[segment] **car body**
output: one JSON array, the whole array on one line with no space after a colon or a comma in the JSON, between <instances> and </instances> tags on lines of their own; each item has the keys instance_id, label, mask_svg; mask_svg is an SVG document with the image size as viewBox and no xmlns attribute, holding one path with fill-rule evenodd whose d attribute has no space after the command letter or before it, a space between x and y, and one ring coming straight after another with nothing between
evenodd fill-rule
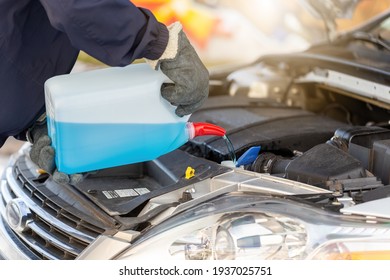
<instances>
[{"instance_id":1,"label":"car body","mask_svg":"<svg viewBox=\"0 0 390 280\"><path fill-rule=\"evenodd\" d=\"M96 171L78 185L58 185L49 174L41 173L29 157L30 144L26 144L11 159L0 181L0 255L6 259L109 259L127 260L176 259L208 260L303 259L390 259L390 188L390 97L390 11L386 11L357 29L333 36L330 41L314 45L304 52L289 54L264 56L248 66L211 73L210 97L206 104L191 116L190 121L214 123L225 128L234 150L233 155L223 138L206 136L193 139L178 149L151 161Z\"/></svg>"}]
</instances>

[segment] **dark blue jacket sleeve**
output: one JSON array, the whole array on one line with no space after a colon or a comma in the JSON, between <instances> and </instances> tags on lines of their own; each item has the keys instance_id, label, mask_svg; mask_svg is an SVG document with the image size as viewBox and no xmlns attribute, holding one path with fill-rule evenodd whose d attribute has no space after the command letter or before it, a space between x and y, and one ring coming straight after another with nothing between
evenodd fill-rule
<instances>
[{"instance_id":1,"label":"dark blue jacket sleeve","mask_svg":"<svg viewBox=\"0 0 390 280\"><path fill-rule=\"evenodd\" d=\"M53 26L66 34L75 48L82 50L101 61L112 66L124 66L139 58L144 58L155 59L159 58L165 49L168 39L168 32L165 26L157 21L150 11L139 8L127 0L40 0L48 15L50 21Z\"/></svg>"},{"instance_id":2,"label":"dark blue jacket sleeve","mask_svg":"<svg viewBox=\"0 0 390 280\"><path fill-rule=\"evenodd\" d=\"M84 51L105 63L112 66L124 66L139 58L157 59L164 52L168 39L168 32L165 26L157 21L149 11L135 7L132 3L126 0L0 0L0 102L1 106L0 115L0 148L9 135L24 138L25 130L29 128L40 114L44 112L44 84L46 80L54 76L69 73L76 60L80 49Z\"/></svg>"}]
</instances>

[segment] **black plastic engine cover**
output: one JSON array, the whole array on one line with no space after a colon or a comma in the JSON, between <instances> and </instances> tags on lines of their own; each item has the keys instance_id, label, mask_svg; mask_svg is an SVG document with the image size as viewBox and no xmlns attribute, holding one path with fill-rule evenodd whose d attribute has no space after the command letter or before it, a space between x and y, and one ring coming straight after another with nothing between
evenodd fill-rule
<instances>
[{"instance_id":1,"label":"black plastic engine cover","mask_svg":"<svg viewBox=\"0 0 390 280\"><path fill-rule=\"evenodd\" d=\"M218 97L210 97L205 105L191 116L190 121L197 122L209 122L223 127L227 130L227 134L233 145L237 156L241 156L249 147L260 145L263 151L274 151L282 149L286 149L292 151L296 150L304 152L318 144L323 143L330 139L338 128L349 127L344 123L338 122L322 116L316 115L298 108L288 107L261 99L256 99L245 97ZM201 156L217 162L224 160L229 159L229 153L226 145L224 141L221 137L213 137L205 136L195 138L183 146L182 149L197 156Z\"/></svg>"},{"instance_id":2,"label":"black plastic engine cover","mask_svg":"<svg viewBox=\"0 0 390 280\"><path fill-rule=\"evenodd\" d=\"M289 179L323 187L326 181L337 180L361 178L367 177L366 171L359 160L356 159L347 153L331 145L325 144L321 144L314 147L299 157L298 157L290 162L287 167L285 177Z\"/></svg>"},{"instance_id":3,"label":"black plastic engine cover","mask_svg":"<svg viewBox=\"0 0 390 280\"><path fill-rule=\"evenodd\" d=\"M335 132L335 136L344 140L348 145L348 153L360 161L365 168L381 179L384 184L390 184L390 130L379 127L361 127L357 126L347 129L340 129Z\"/></svg>"},{"instance_id":4,"label":"black plastic engine cover","mask_svg":"<svg viewBox=\"0 0 390 280\"><path fill-rule=\"evenodd\" d=\"M146 162L123 166L119 168L114 168L102 170L84 180L75 187L81 191L107 213L112 216L119 215L124 215L133 216L137 213L130 213L135 209L152 198L175 190L211 177L221 174L230 170L230 169L210 161L192 156L180 150L176 150L154 160ZM195 171L194 177L186 180L185 175L187 167L192 167Z\"/></svg>"}]
</instances>

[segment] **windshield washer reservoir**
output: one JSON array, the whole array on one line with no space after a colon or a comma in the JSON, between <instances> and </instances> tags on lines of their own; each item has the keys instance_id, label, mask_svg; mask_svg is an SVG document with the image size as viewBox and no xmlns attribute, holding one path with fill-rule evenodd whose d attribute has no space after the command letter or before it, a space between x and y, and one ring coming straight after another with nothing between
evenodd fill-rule
<instances>
[{"instance_id":1,"label":"windshield washer reservoir","mask_svg":"<svg viewBox=\"0 0 390 280\"><path fill-rule=\"evenodd\" d=\"M81 73L73 73L54 77L45 82L45 93L49 135L56 152L56 164L59 171L71 174L101 169L154 159L177 148L186 142L189 137L186 127L189 116L179 117L175 114L175 107L161 97L160 90L162 83L167 82L168 78L161 71L155 71L146 64L135 64L124 67L116 67L100 69Z\"/></svg>"}]
</instances>

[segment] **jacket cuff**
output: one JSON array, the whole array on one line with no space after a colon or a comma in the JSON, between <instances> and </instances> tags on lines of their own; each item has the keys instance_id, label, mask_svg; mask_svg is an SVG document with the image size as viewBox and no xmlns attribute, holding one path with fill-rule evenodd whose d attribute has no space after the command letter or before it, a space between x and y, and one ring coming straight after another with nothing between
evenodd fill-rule
<instances>
[{"instance_id":1,"label":"jacket cuff","mask_svg":"<svg viewBox=\"0 0 390 280\"><path fill-rule=\"evenodd\" d=\"M179 44L179 34L182 30L182 26L180 22L176 22L168 26L169 38L168 43L164 51L161 56L157 59L152 60L150 59L145 59L148 64L154 69L157 70L159 67L159 63L164 60L172 60L176 58L178 52Z\"/></svg>"},{"instance_id":2,"label":"jacket cuff","mask_svg":"<svg viewBox=\"0 0 390 280\"><path fill-rule=\"evenodd\" d=\"M164 24L160 23L158 23L158 34L157 39L153 41L149 44L150 48L146 50L143 56L145 58L151 60L155 60L161 57L161 56L164 52L167 46L169 37L169 33L167 28Z\"/></svg>"}]
</instances>

